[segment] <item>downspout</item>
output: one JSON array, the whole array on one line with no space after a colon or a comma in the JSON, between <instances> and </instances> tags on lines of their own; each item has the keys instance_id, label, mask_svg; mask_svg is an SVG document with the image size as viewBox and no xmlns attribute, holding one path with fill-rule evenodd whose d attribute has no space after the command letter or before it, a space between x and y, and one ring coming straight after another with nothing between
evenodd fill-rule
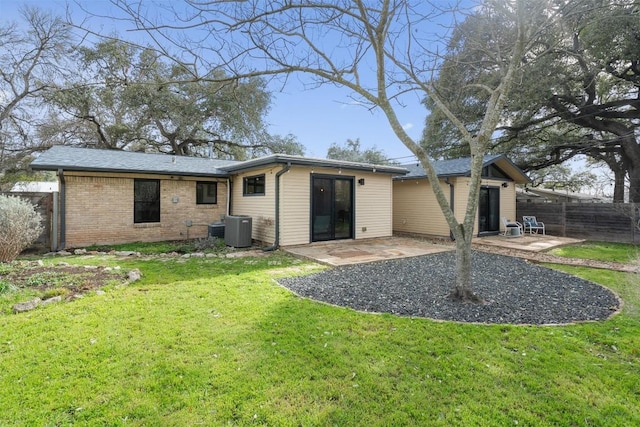
<instances>
[{"instance_id":1,"label":"downspout","mask_svg":"<svg viewBox=\"0 0 640 427\"><path fill-rule=\"evenodd\" d=\"M59 246L57 246L56 250L64 250L66 245L66 192L65 179L62 168L59 168L57 173L58 175L60 185L59 192L59 200L60 236L60 241Z\"/></svg>"},{"instance_id":2,"label":"downspout","mask_svg":"<svg viewBox=\"0 0 640 427\"><path fill-rule=\"evenodd\" d=\"M231 213L231 202L232 196L231 179L227 177L227 201L226 212L225 217L230 215Z\"/></svg>"},{"instance_id":3,"label":"downspout","mask_svg":"<svg viewBox=\"0 0 640 427\"><path fill-rule=\"evenodd\" d=\"M450 181L448 177L446 178L445 179L445 183L449 185L450 191L450 208L453 214L454 212L455 214L454 207L454 199L455 193L454 184ZM450 238L453 242L455 239L453 232L450 229Z\"/></svg>"},{"instance_id":4,"label":"downspout","mask_svg":"<svg viewBox=\"0 0 640 427\"><path fill-rule=\"evenodd\" d=\"M275 178L275 238L274 243L270 246L263 248L263 251L271 251L276 250L279 246L280 220L279 210L280 206L280 176L287 172L291 169L291 164L289 161L280 171L276 173Z\"/></svg>"}]
</instances>

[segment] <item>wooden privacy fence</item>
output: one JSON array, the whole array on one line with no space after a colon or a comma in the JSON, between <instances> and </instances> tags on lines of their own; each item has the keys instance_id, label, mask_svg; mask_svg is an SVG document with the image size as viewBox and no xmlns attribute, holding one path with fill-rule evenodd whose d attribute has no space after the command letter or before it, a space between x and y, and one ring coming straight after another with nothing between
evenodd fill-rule
<instances>
[{"instance_id":1,"label":"wooden privacy fence","mask_svg":"<svg viewBox=\"0 0 640 427\"><path fill-rule=\"evenodd\" d=\"M579 238L599 241L629 243L640 243L640 204L628 203L534 203L518 202L516 212L518 221L522 222L522 216L527 215L537 216L538 221L544 222L548 234L559 236Z\"/></svg>"},{"instance_id":2,"label":"wooden privacy fence","mask_svg":"<svg viewBox=\"0 0 640 427\"><path fill-rule=\"evenodd\" d=\"M43 231L38 239L29 249L41 251L47 251L51 250L51 245L53 209L53 193L37 192L0 192L1 195L18 197L25 199L32 203L36 207L36 211L42 216Z\"/></svg>"}]
</instances>

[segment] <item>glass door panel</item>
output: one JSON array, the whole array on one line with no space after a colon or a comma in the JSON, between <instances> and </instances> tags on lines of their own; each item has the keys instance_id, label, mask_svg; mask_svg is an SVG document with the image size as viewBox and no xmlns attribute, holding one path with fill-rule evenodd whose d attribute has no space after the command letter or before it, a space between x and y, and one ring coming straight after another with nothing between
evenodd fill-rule
<instances>
[{"instance_id":1,"label":"glass door panel","mask_svg":"<svg viewBox=\"0 0 640 427\"><path fill-rule=\"evenodd\" d=\"M352 238L352 232L352 181L351 179L335 179L334 184L335 191L334 210L334 238L339 239Z\"/></svg>"},{"instance_id":2,"label":"glass door panel","mask_svg":"<svg viewBox=\"0 0 640 427\"><path fill-rule=\"evenodd\" d=\"M331 176L325 177L315 175L312 179L312 196L311 235L312 241L318 241L340 239L347 239L353 237L353 178L335 177Z\"/></svg>"},{"instance_id":3,"label":"glass door panel","mask_svg":"<svg viewBox=\"0 0 640 427\"><path fill-rule=\"evenodd\" d=\"M333 189L333 184L332 179L313 177L312 212L312 241L330 240L333 238L332 227L332 211Z\"/></svg>"},{"instance_id":4,"label":"glass door panel","mask_svg":"<svg viewBox=\"0 0 640 427\"><path fill-rule=\"evenodd\" d=\"M500 195L499 188L495 187L482 187L480 190L478 209L478 233L495 232L499 232L499 226L500 222L499 217L499 203Z\"/></svg>"}]
</instances>

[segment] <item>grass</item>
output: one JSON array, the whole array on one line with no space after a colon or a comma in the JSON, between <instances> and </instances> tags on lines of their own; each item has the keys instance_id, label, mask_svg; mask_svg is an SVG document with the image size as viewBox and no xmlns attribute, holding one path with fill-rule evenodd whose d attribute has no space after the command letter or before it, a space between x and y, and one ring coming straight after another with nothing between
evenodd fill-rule
<instances>
[{"instance_id":1,"label":"grass","mask_svg":"<svg viewBox=\"0 0 640 427\"><path fill-rule=\"evenodd\" d=\"M207 238L184 240L160 242L138 242L105 246L101 245L90 246L85 249L91 251L126 251L139 252L143 254L155 254L176 252L179 253L188 253L196 251L211 252L221 252L227 249L222 239L211 237L213 238Z\"/></svg>"},{"instance_id":2,"label":"grass","mask_svg":"<svg viewBox=\"0 0 640 427\"><path fill-rule=\"evenodd\" d=\"M638 259L639 255L638 246L633 244L619 243L595 242L586 242L582 244L566 246L553 249L550 253L560 256L572 258L576 258L627 263L634 262Z\"/></svg>"},{"instance_id":3,"label":"grass","mask_svg":"<svg viewBox=\"0 0 640 427\"><path fill-rule=\"evenodd\" d=\"M75 302L47 307L19 315L0 315L0 425L126 425L349 426L372 425L488 426L525 425L623 426L640 425L640 327L638 278L629 274L584 268L556 267L606 285L620 294L625 303L622 313L607 321L556 327L460 324L360 313L299 298L276 284L274 279L283 275L304 274L322 267L274 253L259 258L117 260L112 257L72 257L65 260L75 264L96 263L141 269L144 279L132 285L110 287L105 295L92 294Z\"/></svg>"}]
</instances>

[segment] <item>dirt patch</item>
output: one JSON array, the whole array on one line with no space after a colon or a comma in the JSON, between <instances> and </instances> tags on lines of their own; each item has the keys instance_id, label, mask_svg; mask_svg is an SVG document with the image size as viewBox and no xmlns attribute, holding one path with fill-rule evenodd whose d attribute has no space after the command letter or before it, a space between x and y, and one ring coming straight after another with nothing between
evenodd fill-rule
<instances>
[{"instance_id":1,"label":"dirt patch","mask_svg":"<svg viewBox=\"0 0 640 427\"><path fill-rule=\"evenodd\" d=\"M47 266L34 262L5 265L0 271L0 281L20 289L31 289L46 293L55 290L60 294L80 294L103 287L108 284L121 283L127 279L127 273L117 268L94 266L83 266L61 265Z\"/></svg>"}]
</instances>

